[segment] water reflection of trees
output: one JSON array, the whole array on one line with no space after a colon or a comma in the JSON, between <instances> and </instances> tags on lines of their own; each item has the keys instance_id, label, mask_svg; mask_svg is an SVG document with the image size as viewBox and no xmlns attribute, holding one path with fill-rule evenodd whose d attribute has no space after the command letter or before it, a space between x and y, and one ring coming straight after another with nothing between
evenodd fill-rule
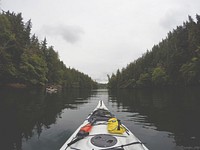
<instances>
[{"instance_id":1,"label":"water reflection of trees","mask_svg":"<svg viewBox=\"0 0 200 150\"><path fill-rule=\"evenodd\" d=\"M18 90L12 91L4 90L0 92L0 98L1 96L0 105L0 113L1 119L0 130L1 148L11 150L20 150L22 147L22 141L31 138L35 134L37 134L38 138L44 129L50 128L51 125L56 123L56 121L61 115L63 109L67 108L72 109L76 109L78 104L79 105L82 103L83 99L85 100L91 95L91 91L81 90L68 90L62 93L52 94L47 94L42 91L30 91ZM83 101L85 103L88 101Z\"/></svg>"},{"instance_id":2,"label":"water reflection of trees","mask_svg":"<svg viewBox=\"0 0 200 150\"><path fill-rule=\"evenodd\" d=\"M200 146L200 122L199 118L200 110L200 95L199 88L184 88L180 89L155 89L133 90L126 90L110 91L109 94L112 101L116 101L119 106L123 106L129 112L138 112L140 115L145 116L142 120L134 117L134 121L140 123L145 123L145 125L154 126L156 130L161 131L168 131L172 133L176 142L177 146L191 147Z\"/></svg>"}]
</instances>

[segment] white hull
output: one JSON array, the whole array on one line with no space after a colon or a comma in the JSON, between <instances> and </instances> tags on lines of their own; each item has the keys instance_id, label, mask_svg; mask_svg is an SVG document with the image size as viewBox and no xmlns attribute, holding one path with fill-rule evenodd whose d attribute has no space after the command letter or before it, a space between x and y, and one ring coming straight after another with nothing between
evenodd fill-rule
<instances>
[{"instance_id":1,"label":"white hull","mask_svg":"<svg viewBox=\"0 0 200 150\"><path fill-rule=\"evenodd\" d=\"M115 150L148 150L140 141L137 137L135 137L126 127L127 131L122 134L112 134L107 131L107 122L105 121L101 121L95 122L95 125L94 125L89 133L89 135L80 140L73 144L69 146L67 145L74 139L81 128L82 127L88 124L89 122L88 120L92 114L93 113L91 113L81 126L75 131L72 135L64 144L60 149L61 150L104 150L110 150L108 149ZM112 146L108 147L99 147L92 144L92 138L96 135L110 135L116 139L116 144ZM103 109L108 110L106 106L104 105L103 101L99 101L98 105L97 106L94 110L93 112L98 109ZM123 148L120 147L123 145Z\"/></svg>"}]
</instances>

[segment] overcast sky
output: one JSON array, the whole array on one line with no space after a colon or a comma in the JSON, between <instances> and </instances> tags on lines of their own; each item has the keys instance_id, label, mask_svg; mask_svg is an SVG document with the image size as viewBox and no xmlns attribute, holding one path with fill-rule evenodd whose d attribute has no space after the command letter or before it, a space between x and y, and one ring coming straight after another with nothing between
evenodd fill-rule
<instances>
[{"instance_id":1,"label":"overcast sky","mask_svg":"<svg viewBox=\"0 0 200 150\"><path fill-rule=\"evenodd\" d=\"M60 59L69 67L74 68L90 76L98 82L107 82L107 74L115 73L118 68L120 69L141 56L147 49L151 50L152 46L165 38L168 32L180 25L187 20L189 14L195 19L195 15L200 13L200 0L0 0L1 2L0 7L5 11L9 10L17 13L21 12L25 22L31 19L33 25L32 30L32 34L35 33L41 41L46 37L47 38L48 46L53 46L56 51L58 51Z\"/></svg>"}]
</instances>

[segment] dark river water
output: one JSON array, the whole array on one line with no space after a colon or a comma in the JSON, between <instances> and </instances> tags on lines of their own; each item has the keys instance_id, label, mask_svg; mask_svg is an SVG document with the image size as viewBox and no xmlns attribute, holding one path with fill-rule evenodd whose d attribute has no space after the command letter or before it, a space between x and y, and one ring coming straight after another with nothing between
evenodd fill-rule
<instances>
[{"instance_id":1,"label":"dark river water","mask_svg":"<svg viewBox=\"0 0 200 150\"><path fill-rule=\"evenodd\" d=\"M86 90L68 90L54 94L48 94L43 91L29 90L0 90L0 117L1 121L0 126L0 149L5 150L58 150L69 137L79 126L96 106L99 100L103 100L106 105L110 110L118 118L151 150L200 150L200 88L192 88L188 89L157 89L135 90L127 90L109 91L106 89L102 89L90 91Z\"/></svg>"}]
</instances>

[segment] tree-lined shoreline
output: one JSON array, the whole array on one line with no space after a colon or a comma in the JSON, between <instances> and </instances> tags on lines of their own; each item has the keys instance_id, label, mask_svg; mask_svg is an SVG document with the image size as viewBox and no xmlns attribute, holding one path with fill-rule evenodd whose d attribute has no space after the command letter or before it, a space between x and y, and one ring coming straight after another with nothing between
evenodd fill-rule
<instances>
[{"instance_id":1,"label":"tree-lined shoreline","mask_svg":"<svg viewBox=\"0 0 200 150\"><path fill-rule=\"evenodd\" d=\"M172 31L168 33L167 37L158 44L153 46L153 47L149 52L149 50L141 57L127 65L126 67L121 70L118 69L116 73L109 76L108 74L108 88L133 88L156 87L181 86L200 86L200 17L197 13L195 22L191 16L188 17L188 21L184 22L183 25L179 26Z\"/></svg>"},{"instance_id":2,"label":"tree-lined shoreline","mask_svg":"<svg viewBox=\"0 0 200 150\"><path fill-rule=\"evenodd\" d=\"M73 68L67 68L65 64L60 60L58 54L52 46L47 47L47 42L46 38L42 41L40 41L35 34L31 35L32 22L29 19L27 22L23 22L22 13L15 14L17 13L6 11L8 12L1 12L0 15L0 70L0 86L10 85L27 86L31 87L34 86L44 86L48 84L54 84L61 85L65 88L97 88L97 82L93 81L91 77Z\"/></svg>"}]
</instances>

